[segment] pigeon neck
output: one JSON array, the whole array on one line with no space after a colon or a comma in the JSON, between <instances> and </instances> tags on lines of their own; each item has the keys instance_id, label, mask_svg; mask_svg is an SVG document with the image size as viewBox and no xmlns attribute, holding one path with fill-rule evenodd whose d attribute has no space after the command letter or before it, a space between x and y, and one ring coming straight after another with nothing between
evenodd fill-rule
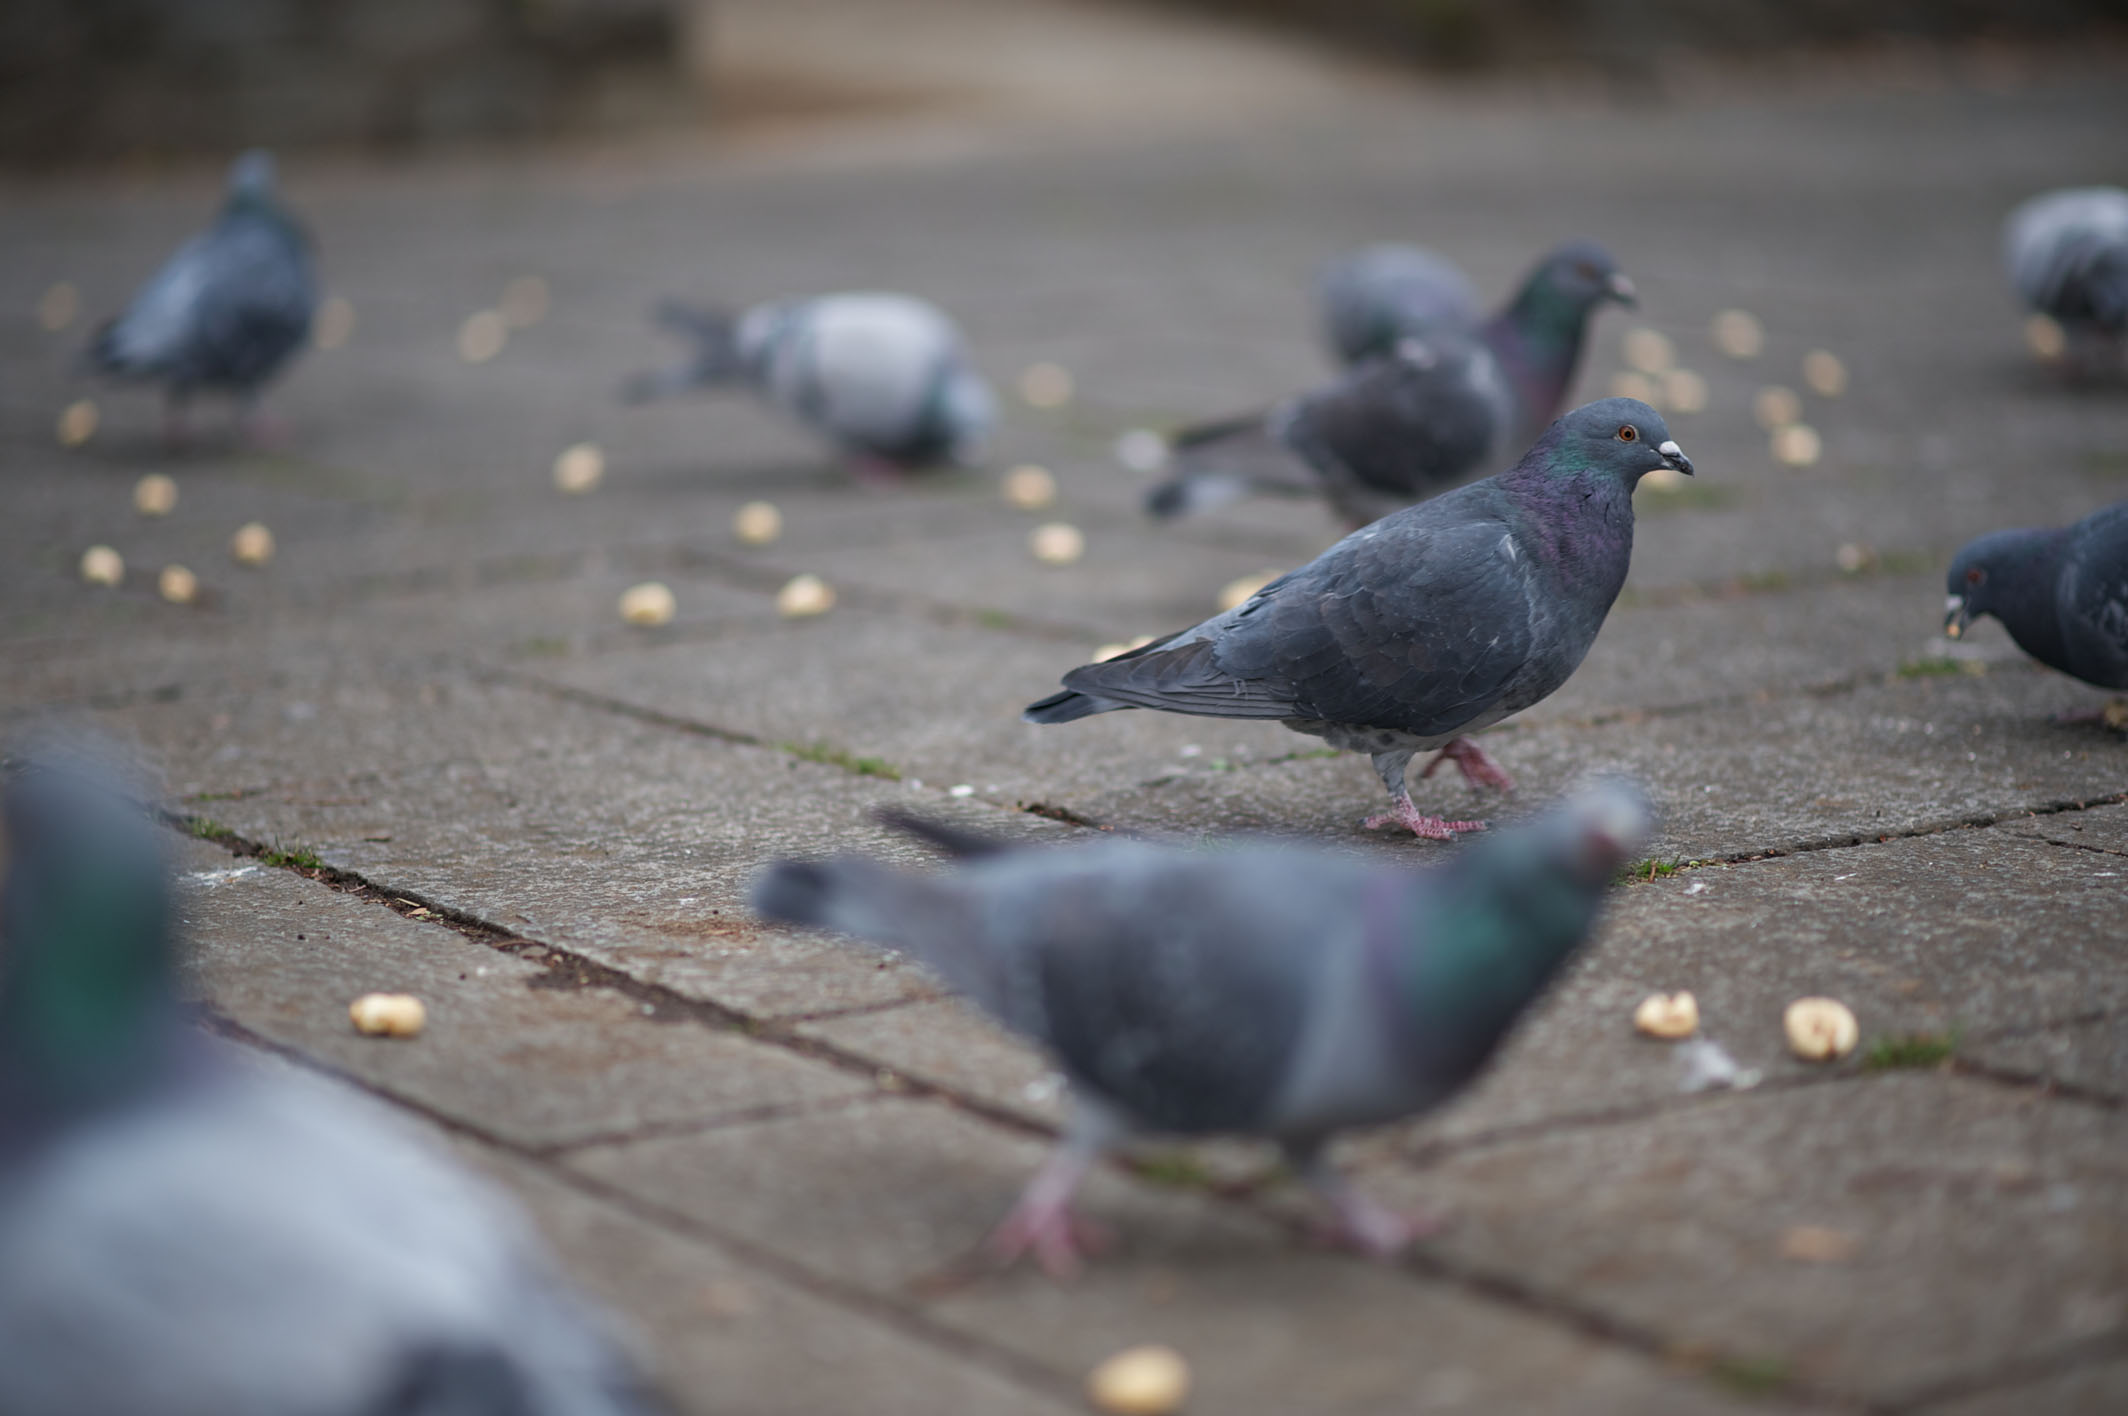
<instances>
[{"instance_id":1,"label":"pigeon neck","mask_svg":"<svg viewBox=\"0 0 2128 1416\"><path fill-rule=\"evenodd\" d=\"M29 877L18 867L0 892L0 1118L63 1115L93 1110L149 1089L181 1046L177 1006L171 992L167 917L158 879L151 891L71 865Z\"/></svg>"},{"instance_id":2,"label":"pigeon neck","mask_svg":"<svg viewBox=\"0 0 2128 1416\"><path fill-rule=\"evenodd\" d=\"M1614 472L1562 463L1555 447L1541 442L1516 466L1497 479L1518 514L1513 520L1519 545L1553 573L1575 586L1604 612L1622 587L1630 561L1634 523L1632 492Z\"/></svg>"},{"instance_id":3,"label":"pigeon neck","mask_svg":"<svg viewBox=\"0 0 2128 1416\"><path fill-rule=\"evenodd\" d=\"M1558 294L1540 274L1523 287L1514 300L1489 323L1483 335L1515 385L1521 400L1525 435L1549 423L1558 413L1578 368L1590 307Z\"/></svg>"},{"instance_id":4,"label":"pigeon neck","mask_svg":"<svg viewBox=\"0 0 2128 1416\"><path fill-rule=\"evenodd\" d=\"M1990 566L1985 594L1976 610L1996 615L2022 650L2044 663L2061 664L2067 658L2056 597L2069 531L2060 529L2039 533L1995 558Z\"/></svg>"},{"instance_id":5,"label":"pigeon neck","mask_svg":"<svg viewBox=\"0 0 2128 1416\"><path fill-rule=\"evenodd\" d=\"M1399 879L1392 912L1379 912L1377 931L1394 939L1390 989L1418 1058L1426 1065L1467 1073L1482 1064L1522 1013L1575 951L1586 933L1596 899L1532 850L1532 842L1502 838L1519 859L1507 860L1500 849L1468 850L1452 877L1441 874ZM1430 895L1432 910L1419 897Z\"/></svg>"}]
</instances>

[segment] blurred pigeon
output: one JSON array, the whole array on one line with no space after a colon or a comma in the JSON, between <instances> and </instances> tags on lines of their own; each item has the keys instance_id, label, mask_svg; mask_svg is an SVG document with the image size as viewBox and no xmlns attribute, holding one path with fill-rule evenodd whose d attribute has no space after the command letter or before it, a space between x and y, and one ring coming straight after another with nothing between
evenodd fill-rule
<instances>
[{"instance_id":1,"label":"blurred pigeon","mask_svg":"<svg viewBox=\"0 0 2128 1416\"><path fill-rule=\"evenodd\" d=\"M1634 485L1657 466L1690 473L1693 468L1654 409L1636 400L1612 397L1580 407L1555 423L1513 469L1395 513L1349 535L1312 562L1269 583L1247 601L1196 626L1064 676L1065 691L1028 706L1023 718L1044 725L1132 707L1218 717L1273 719L1343 749L1368 753L1393 801L1393 813L1369 819L1367 827L1396 824L1437 840L1482 824L1423 816L1413 807L1404 778L1409 761L1420 749L1442 750L1422 776L1453 760L1470 782L1508 788L1510 780L1469 735L1532 705L1559 688L1585 656L1626 577L1632 544Z\"/></svg>"},{"instance_id":2,"label":"blurred pigeon","mask_svg":"<svg viewBox=\"0 0 2128 1416\"><path fill-rule=\"evenodd\" d=\"M968 361L959 331L938 307L914 297L884 293L848 293L756 304L735 316L666 300L657 309L660 324L694 344L693 357L678 365L634 375L622 386L623 399L639 403L698 388L744 384L851 455L903 466L918 466L945 460L973 466L981 461L995 417L995 399L987 383Z\"/></svg>"},{"instance_id":3,"label":"blurred pigeon","mask_svg":"<svg viewBox=\"0 0 2128 1416\"><path fill-rule=\"evenodd\" d=\"M1317 287L1327 340L1342 365L1393 352L1400 340L1445 332L1467 332L1477 327L1484 316L1476 285L1454 263L1431 251L1409 245L1377 244L1345 255L1326 265Z\"/></svg>"},{"instance_id":4,"label":"blurred pigeon","mask_svg":"<svg viewBox=\"0 0 2128 1416\"><path fill-rule=\"evenodd\" d=\"M1946 635L1958 639L1974 617L1991 614L1998 618L2021 649L2044 664L2101 688L2128 691L2128 500L2102 509L2067 527L2004 530L1981 537L1960 549L1949 569Z\"/></svg>"},{"instance_id":5,"label":"blurred pigeon","mask_svg":"<svg viewBox=\"0 0 2128 1416\"><path fill-rule=\"evenodd\" d=\"M770 920L839 930L914 955L1010 1029L1047 1048L1068 1078L1075 1105L1066 1136L990 1241L1007 1261L1028 1250L1060 1277L1074 1271L1084 1234L1068 1207L1077 1185L1105 1149L1135 1133L1242 1133L1278 1141L1298 1174L1335 1209L1342 1238L1387 1255L1438 1222L1394 1213L1353 1188L1327 1163L1327 1143L1339 1129L1390 1122L1442 1105L1477 1074L1509 1029L1589 934L1606 891L1648 827L1639 793L1611 781L1594 785L1535 823L1485 839L1431 870L1388 866L1297 843L1242 843L1206 852L1124 838L1056 848L1007 849L897 814L889 820L971 858L942 874L908 874L860 857L773 864L753 885L752 908Z\"/></svg>"},{"instance_id":6,"label":"blurred pigeon","mask_svg":"<svg viewBox=\"0 0 2128 1416\"><path fill-rule=\"evenodd\" d=\"M2015 290L2031 308L2058 321L2080 359L2090 359L2103 349L2117 355L2128 332L2128 191L2113 186L2058 190L2037 196L2017 207L2005 221L2004 241L2006 265Z\"/></svg>"},{"instance_id":7,"label":"blurred pigeon","mask_svg":"<svg viewBox=\"0 0 2128 1416\"><path fill-rule=\"evenodd\" d=\"M12 772L0 801L6 848L0 897L0 1411L148 1416L230 1416L234 1413L643 1416L657 1409L597 1319L567 1291L513 1206L346 1089L244 1059L187 1023L171 994L173 910L153 824L111 788L71 772L37 765Z\"/></svg>"},{"instance_id":8,"label":"blurred pigeon","mask_svg":"<svg viewBox=\"0 0 2128 1416\"><path fill-rule=\"evenodd\" d=\"M1290 399L1269 411L1185 429L1171 444L1174 476L1148 494L1148 511L1166 518L1230 502L1253 492L1323 495L1357 526L1461 481L1523 448L1556 416L1576 371L1588 320L1598 303L1635 300L1633 287L1602 247L1580 240L1558 248L1535 269L1513 301L1489 322L1468 333L1447 329L1400 336L1385 353L1371 354L1326 387Z\"/></svg>"},{"instance_id":9,"label":"blurred pigeon","mask_svg":"<svg viewBox=\"0 0 2128 1416\"><path fill-rule=\"evenodd\" d=\"M120 315L101 326L83 357L90 369L122 379L158 383L165 393L166 432L173 440L182 437L184 408L193 393L207 391L234 394L247 418L253 416L262 387L282 370L306 340L318 299L309 237L275 197L275 165L269 153L254 150L239 157L230 169L225 203L214 225L182 246L133 298Z\"/></svg>"}]
</instances>

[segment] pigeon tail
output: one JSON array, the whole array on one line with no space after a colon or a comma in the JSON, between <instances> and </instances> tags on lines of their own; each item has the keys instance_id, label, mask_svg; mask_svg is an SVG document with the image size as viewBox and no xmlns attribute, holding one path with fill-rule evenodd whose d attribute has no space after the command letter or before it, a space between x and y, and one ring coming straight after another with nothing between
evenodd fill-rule
<instances>
[{"instance_id":1,"label":"pigeon tail","mask_svg":"<svg viewBox=\"0 0 2128 1416\"><path fill-rule=\"evenodd\" d=\"M1064 723L1130 706L1101 699L1073 690L1065 690L1028 706L1021 715L1023 721L1043 725Z\"/></svg>"},{"instance_id":2,"label":"pigeon tail","mask_svg":"<svg viewBox=\"0 0 2128 1416\"><path fill-rule=\"evenodd\" d=\"M789 924L833 930L920 954L917 943L947 932L943 915L950 910L950 902L935 884L923 877L893 870L861 857L845 856L825 861L777 861L758 875L750 893L750 907L763 919Z\"/></svg>"},{"instance_id":3,"label":"pigeon tail","mask_svg":"<svg viewBox=\"0 0 2128 1416\"><path fill-rule=\"evenodd\" d=\"M1170 452L1175 475L1148 493L1147 511L1163 520L1216 508L1258 493L1291 496L1311 496L1321 492L1320 479L1283 440L1279 431L1288 419L1285 411L1269 414L1253 413L1192 427L1174 436Z\"/></svg>"},{"instance_id":4,"label":"pigeon tail","mask_svg":"<svg viewBox=\"0 0 2128 1416\"><path fill-rule=\"evenodd\" d=\"M680 364L633 374L621 385L620 396L628 403L648 402L694 389L738 381L748 373L738 340L739 317L726 312L693 306L676 299L661 299L653 314L658 325L693 345L691 356Z\"/></svg>"}]
</instances>

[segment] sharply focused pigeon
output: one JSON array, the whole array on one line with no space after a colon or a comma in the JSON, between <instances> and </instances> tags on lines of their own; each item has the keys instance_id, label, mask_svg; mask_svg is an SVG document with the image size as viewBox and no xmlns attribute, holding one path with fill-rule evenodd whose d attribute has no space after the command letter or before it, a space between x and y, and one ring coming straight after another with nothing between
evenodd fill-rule
<instances>
[{"instance_id":1,"label":"sharply focused pigeon","mask_svg":"<svg viewBox=\"0 0 2128 1416\"><path fill-rule=\"evenodd\" d=\"M1052 1273L1072 1272L1082 1238L1069 1206L1078 1183L1104 1150L1136 1132L1239 1133L1277 1140L1299 1174L1335 1208L1343 1237L1374 1253L1391 1253L1431 1223L1394 1213L1350 1186L1327 1162L1326 1144L1338 1130L1406 1118L1446 1102L1478 1072L1517 1019L1590 933L1607 888L1647 831L1646 803L1634 789L1612 781L1593 785L1535 823L1482 840L1431 870L1387 866L1296 843L1244 843L1204 852L1122 838L1069 847L1008 849L900 816L892 820L971 858L943 874L907 874L859 857L774 864L753 886L753 908L768 919L839 930L912 954L1005 1025L1048 1049L1068 1078L1075 1105L1066 1136L991 1240L1003 1259L1031 1250Z\"/></svg>"},{"instance_id":2,"label":"sharply focused pigeon","mask_svg":"<svg viewBox=\"0 0 2128 1416\"><path fill-rule=\"evenodd\" d=\"M1468 332L1482 321L1482 307L1476 286L1455 264L1434 252L1409 245L1379 244L1346 254L1326 266L1317 287L1327 340L1341 365L1392 352L1402 339L1448 332Z\"/></svg>"},{"instance_id":3,"label":"sharply focused pigeon","mask_svg":"<svg viewBox=\"0 0 2128 1416\"><path fill-rule=\"evenodd\" d=\"M566 1289L512 1204L345 1089L241 1060L184 1019L171 994L173 911L154 828L136 807L99 782L47 766L15 770L4 784L0 900L0 1412L121 1416L414 1416L645 1416L659 1409L597 1318Z\"/></svg>"},{"instance_id":4,"label":"sharply focused pigeon","mask_svg":"<svg viewBox=\"0 0 2128 1416\"><path fill-rule=\"evenodd\" d=\"M2037 196L2017 207L2006 220L2004 234L2005 258L2011 280L2019 296L2033 309L2059 322L2075 356L2086 359L2101 348L2117 352L2128 333L2128 191L2113 186L2058 190Z\"/></svg>"},{"instance_id":5,"label":"sharply focused pigeon","mask_svg":"<svg viewBox=\"0 0 2128 1416\"><path fill-rule=\"evenodd\" d=\"M846 293L757 304L734 316L667 300L658 307L659 323L694 344L693 357L680 364L635 375L624 384L621 395L630 402L642 402L697 388L743 384L855 457L908 467L947 461L973 466L982 459L995 419L996 401L987 383L968 361L960 333L950 319L931 303L897 293Z\"/></svg>"},{"instance_id":6,"label":"sharply focused pigeon","mask_svg":"<svg viewBox=\"0 0 2128 1416\"><path fill-rule=\"evenodd\" d=\"M1526 708L1558 689L1586 655L1627 575L1633 536L1632 492L1641 475L1662 466L1689 474L1693 468L1654 409L1633 399L1609 398L1576 409L1552 425L1513 469L1403 510L1350 534L1312 562L1267 584L1247 601L1192 628L1064 675L1065 691L1028 706L1023 718L1044 725L1132 707L1218 717L1272 719L1343 749L1368 753L1393 801L1393 813L1369 819L1368 827L1396 824L1436 840L1482 824L1423 816L1412 804L1404 777L1415 752L1440 748L1425 775L1452 759L1471 783L1509 787L1507 776L1469 735Z\"/></svg>"},{"instance_id":7,"label":"sharply focused pigeon","mask_svg":"<svg viewBox=\"0 0 2128 1416\"><path fill-rule=\"evenodd\" d=\"M1172 477L1148 494L1150 513L1165 518L1213 507L1255 492L1324 496L1352 523L1359 526L1509 459L1556 416L1575 375L1590 315L1604 301L1634 302L1634 287L1600 246L1580 240L1563 245L1542 261L1510 303L1480 329L1400 335L1386 352L1369 355L1328 385L1258 413L1183 430L1171 443Z\"/></svg>"},{"instance_id":8,"label":"sharply focused pigeon","mask_svg":"<svg viewBox=\"0 0 2128 1416\"><path fill-rule=\"evenodd\" d=\"M266 151L248 151L230 169L225 203L214 225L185 244L134 297L122 313L101 327L83 356L88 368L117 378L156 383L164 389L167 431L173 438L182 436L184 407L195 392L230 393L249 417L265 384L283 370L307 338L318 298L309 237L275 197L275 163Z\"/></svg>"},{"instance_id":9,"label":"sharply focused pigeon","mask_svg":"<svg viewBox=\"0 0 2128 1416\"><path fill-rule=\"evenodd\" d=\"M1946 634L1958 639L1974 617L1991 614L2000 620L2019 647L2044 664L2104 689L2128 690L2128 500L2108 506L2065 528L2033 528L1998 531L1971 542L1958 552L1949 570Z\"/></svg>"}]
</instances>

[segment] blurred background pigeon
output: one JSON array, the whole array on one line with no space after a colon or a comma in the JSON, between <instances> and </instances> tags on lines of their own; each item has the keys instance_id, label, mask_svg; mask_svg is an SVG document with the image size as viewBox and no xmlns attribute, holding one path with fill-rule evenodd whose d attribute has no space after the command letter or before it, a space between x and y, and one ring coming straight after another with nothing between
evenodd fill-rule
<instances>
[{"instance_id":1,"label":"blurred background pigeon","mask_svg":"<svg viewBox=\"0 0 2128 1416\"><path fill-rule=\"evenodd\" d=\"M193 394L204 392L232 395L256 433L256 404L263 387L286 367L308 336L318 299L309 236L275 197L276 167L269 153L254 150L241 155L230 168L225 202L214 226L184 244L117 316L99 329L82 358L89 369L118 379L158 384L165 393L165 437L174 442L185 437L184 412Z\"/></svg>"},{"instance_id":2,"label":"blurred background pigeon","mask_svg":"<svg viewBox=\"0 0 2128 1416\"><path fill-rule=\"evenodd\" d=\"M1972 541L1958 552L1949 570L1946 634L1955 639L1980 615L1995 615L2021 649L2044 664L2101 688L2128 691L2128 500L2108 506L2064 528L2033 528L1999 531Z\"/></svg>"},{"instance_id":3,"label":"blurred background pigeon","mask_svg":"<svg viewBox=\"0 0 2128 1416\"><path fill-rule=\"evenodd\" d=\"M2032 198L2012 211L2004 227L2005 260L2013 287L2026 305L2061 325L2070 369L2080 371L2106 361L2118 361L2128 329L2128 190L2104 186L2052 191Z\"/></svg>"},{"instance_id":4,"label":"blurred background pigeon","mask_svg":"<svg viewBox=\"0 0 2128 1416\"><path fill-rule=\"evenodd\" d=\"M1515 457L1557 415L1577 371L1589 319L1601 302L1633 303L1635 290L1603 247L1576 240L1559 247L1534 269L1514 299L1491 320L1468 332L1441 323L1398 334L1384 351L1365 350L1359 363L1325 387L1279 404L1271 410L1184 429L1170 443L1171 477L1148 495L1152 515L1170 517L1215 507L1253 493L1326 496L1351 523L1363 524ZM1366 312L1356 305L1328 318L1359 328L1390 327L1399 317L1399 305ZM1417 279L1389 289L1446 311L1448 300L1410 296ZM1336 283L1354 301L1368 288L1355 276Z\"/></svg>"},{"instance_id":5,"label":"blurred background pigeon","mask_svg":"<svg viewBox=\"0 0 2128 1416\"><path fill-rule=\"evenodd\" d=\"M1384 243L1347 253L1326 265L1318 282L1318 301L1327 342L1339 363L1350 365L1368 357L1391 353L1404 338L1473 330L1482 320L1482 304L1476 285L1452 262L1435 252L1410 245Z\"/></svg>"},{"instance_id":6,"label":"blurred background pigeon","mask_svg":"<svg viewBox=\"0 0 2128 1416\"><path fill-rule=\"evenodd\" d=\"M1058 848L1007 849L899 815L890 819L969 858L930 876L897 871L860 857L773 864L754 884L753 908L767 919L842 931L913 955L1013 1031L1046 1048L1067 1076L1075 1104L1065 1138L991 1239L1005 1260L1030 1250L1054 1274L1074 1272L1088 1235L1069 1210L1078 1182L1107 1148L1137 1133L1239 1133L1277 1140L1299 1175L1333 1207L1340 1237L1373 1253L1390 1254L1437 1221L1394 1213L1353 1188L1327 1163L1327 1143L1339 1129L1394 1121L1440 1105L1467 1084L1590 931L1605 893L1648 829L1640 793L1614 782L1594 785L1535 823L1481 841L1431 870L1385 866L1299 843L1246 843L1204 852L1122 838Z\"/></svg>"},{"instance_id":7,"label":"blurred background pigeon","mask_svg":"<svg viewBox=\"0 0 2128 1416\"><path fill-rule=\"evenodd\" d=\"M969 363L960 331L940 309L923 299L888 293L847 293L758 304L734 315L664 300L656 311L659 324L692 344L691 358L671 366L634 375L623 384L622 398L636 404L692 390L744 384L854 458L911 468L947 461L973 467L982 461L996 416L996 400L986 381Z\"/></svg>"},{"instance_id":8,"label":"blurred background pigeon","mask_svg":"<svg viewBox=\"0 0 2128 1416\"><path fill-rule=\"evenodd\" d=\"M231 1416L235 1413L634 1416L658 1410L599 1320L568 1291L510 1202L398 1127L379 1106L336 1086L242 1057L189 1025L173 996L174 924L156 826L108 782L70 768L16 765L0 783L5 852L0 888L0 1411L138 1416Z\"/></svg>"},{"instance_id":9,"label":"blurred background pigeon","mask_svg":"<svg viewBox=\"0 0 2128 1416\"><path fill-rule=\"evenodd\" d=\"M1612 398L1581 406L1553 425L1514 469L1395 513L1347 536L1311 563L1270 582L1244 603L1184 631L1064 675L1065 691L1028 706L1023 718L1044 725L1132 707L1217 717L1274 719L1342 749L1368 753L1393 801L1392 813L1368 819L1366 826L1398 825L1436 839L1483 824L1421 815L1411 803L1405 772L1416 751L1441 749L1423 776L1452 759L1472 784L1509 788L1509 778L1469 735L1532 705L1559 688L1584 658L1627 576L1634 524L1632 491L1642 475L1661 466L1689 474L1693 468L1654 409L1633 399Z\"/></svg>"}]
</instances>

